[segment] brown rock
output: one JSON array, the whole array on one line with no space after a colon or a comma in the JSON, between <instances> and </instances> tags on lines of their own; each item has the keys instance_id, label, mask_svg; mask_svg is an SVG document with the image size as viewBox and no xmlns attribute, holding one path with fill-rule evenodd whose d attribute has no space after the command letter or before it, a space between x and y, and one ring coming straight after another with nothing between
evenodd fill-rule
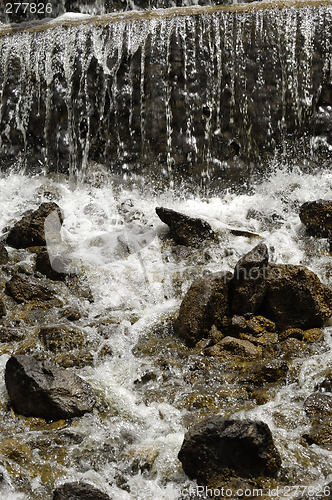
<instances>
[{"instance_id":1,"label":"brown rock","mask_svg":"<svg viewBox=\"0 0 332 500\"><path fill-rule=\"evenodd\" d=\"M7 237L7 244L15 248L24 248L36 246L46 246L45 228L44 227L46 219L49 221L48 228L53 240L60 239L59 233L63 219L62 211L56 203L51 202L51 203L46 202L41 204L39 208L33 212L30 211L25 214L22 219L15 224L10 230Z\"/></svg>"},{"instance_id":2,"label":"brown rock","mask_svg":"<svg viewBox=\"0 0 332 500\"><path fill-rule=\"evenodd\" d=\"M298 328L289 328L279 333L279 341L281 342L289 338L295 338L299 340L303 340L304 335L304 331Z\"/></svg>"},{"instance_id":3,"label":"brown rock","mask_svg":"<svg viewBox=\"0 0 332 500\"><path fill-rule=\"evenodd\" d=\"M16 302L21 303L26 301L35 300L44 301L49 300L53 298L54 294L53 290L45 285L41 284L40 281L32 277L26 278L19 275L15 275L6 283L5 288L6 293L10 296L14 298Z\"/></svg>"},{"instance_id":4,"label":"brown rock","mask_svg":"<svg viewBox=\"0 0 332 500\"><path fill-rule=\"evenodd\" d=\"M322 422L312 426L309 432L303 436L309 444L316 444L332 451L332 418L325 418Z\"/></svg>"},{"instance_id":5,"label":"brown rock","mask_svg":"<svg viewBox=\"0 0 332 500\"><path fill-rule=\"evenodd\" d=\"M311 343L317 342L323 339L323 332L322 330L318 328L313 328L315 329L310 329L305 331L303 336L303 340L306 342Z\"/></svg>"},{"instance_id":6,"label":"brown rock","mask_svg":"<svg viewBox=\"0 0 332 500\"><path fill-rule=\"evenodd\" d=\"M5 247L3 242L0 242L0 265L7 264L9 260L9 256L6 248Z\"/></svg>"},{"instance_id":7,"label":"brown rock","mask_svg":"<svg viewBox=\"0 0 332 500\"><path fill-rule=\"evenodd\" d=\"M226 357L227 359L231 355L239 357L245 359L253 359L257 358L261 356L262 352L261 348L254 345L249 341L236 338L232 337L225 337L219 342L210 348L206 349L206 353L210 355L215 356L222 359Z\"/></svg>"},{"instance_id":8,"label":"brown rock","mask_svg":"<svg viewBox=\"0 0 332 500\"><path fill-rule=\"evenodd\" d=\"M315 201L307 202L302 205L300 209L300 217L301 221L313 235L324 237L327 237L332 234L332 201L322 200L317 200Z\"/></svg>"},{"instance_id":9,"label":"brown rock","mask_svg":"<svg viewBox=\"0 0 332 500\"><path fill-rule=\"evenodd\" d=\"M4 317L6 314L6 308L2 297L0 295L0 318Z\"/></svg>"},{"instance_id":10,"label":"brown rock","mask_svg":"<svg viewBox=\"0 0 332 500\"><path fill-rule=\"evenodd\" d=\"M326 320L330 318L332 314L332 290L322 284L318 276L308 269L302 266L286 264L281 264L277 265L270 265L268 274L266 295L260 311L265 316L273 320L279 330L285 330L288 328L293 328L308 329L322 326Z\"/></svg>"},{"instance_id":11,"label":"brown rock","mask_svg":"<svg viewBox=\"0 0 332 500\"><path fill-rule=\"evenodd\" d=\"M288 371L288 365L286 361L282 360L260 360L255 362L247 368L241 379L244 382L248 382L252 383L257 386L263 386L269 383L280 382L285 383Z\"/></svg>"},{"instance_id":12,"label":"brown rock","mask_svg":"<svg viewBox=\"0 0 332 500\"><path fill-rule=\"evenodd\" d=\"M211 227L209 223L198 218L193 218L181 213L179 213L173 210L161 207L157 207L156 212L158 216L163 222L169 226L171 236L178 245L200 247L204 241L208 240L217 241L218 239Z\"/></svg>"},{"instance_id":13,"label":"brown rock","mask_svg":"<svg viewBox=\"0 0 332 500\"><path fill-rule=\"evenodd\" d=\"M304 406L306 412L308 416L316 421L319 420L321 421L327 417L332 418L332 393L323 393L317 392L310 395L306 400Z\"/></svg>"},{"instance_id":14,"label":"brown rock","mask_svg":"<svg viewBox=\"0 0 332 500\"><path fill-rule=\"evenodd\" d=\"M192 346L207 335L213 324L218 324L223 316L227 313L228 307L228 284L231 277L231 273L215 273L195 280L190 287L181 304L178 318L174 324L174 329L177 335L186 341L189 346Z\"/></svg>"},{"instance_id":15,"label":"brown rock","mask_svg":"<svg viewBox=\"0 0 332 500\"><path fill-rule=\"evenodd\" d=\"M238 315L242 315L246 313L251 313L255 314L261 305L264 299L266 290L266 273L268 262L268 251L266 245L261 243L256 246L248 253L241 258L235 266L234 273L230 286L231 292L231 313Z\"/></svg>"}]
</instances>

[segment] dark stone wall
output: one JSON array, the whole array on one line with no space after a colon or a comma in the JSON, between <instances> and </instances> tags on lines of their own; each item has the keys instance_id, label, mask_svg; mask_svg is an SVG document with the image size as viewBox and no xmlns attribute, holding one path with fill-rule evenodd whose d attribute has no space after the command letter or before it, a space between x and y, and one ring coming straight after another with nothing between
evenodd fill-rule
<instances>
[{"instance_id":1,"label":"dark stone wall","mask_svg":"<svg viewBox=\"0 0 332 500\"><path fill-rule=\"evenodd\" d=\"M265 168L277 154L289 162L310 162L314 165L331 161L332 135L332 79L330 61L332 42L332 7L299 9L265 10L248 13L217 12L212 14L118 22L103 26L90 25L58 28L34 33L20 33L0 38L2 61L0 72L1 143L0 158L3 169L19 157L31 165L44 165L48 170L71 171L84 168L88 158L102 163L119 172L140 173L146 170L157 175L216 178L233 175L238 169Z\"/></svg>"}]
</instances>

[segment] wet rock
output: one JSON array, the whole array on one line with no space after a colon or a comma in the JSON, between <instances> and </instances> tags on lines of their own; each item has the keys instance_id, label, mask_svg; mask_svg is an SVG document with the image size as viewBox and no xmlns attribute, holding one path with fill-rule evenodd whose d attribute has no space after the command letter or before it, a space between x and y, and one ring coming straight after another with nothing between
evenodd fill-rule
<instances>
[{"instance_id":1,"label":"wet rock","mask_svg":"<svg viewBox=\"0 0 332 500\"><path fill-rule=\"evenodd\" d=\"M302 266L287 264L269 265L266 294L260 312L265 316L273 320L279 330L285 330L288 328L293 328L308 329L322 326L326 320L330 318L332 314L332 290L322 284L317 275L308 269Z\"/></svg>"},{"instance_id":2,"label":"wet rock","mask_svg":"<svg viewBox=\"0 0 332 500\"><path fill-rule=\"evenodd\" d=\"M9 260L9 256L6 248L5 247L3 242L0 242L0 265L2 265L7 264Z\"/></svg>"},{"instance_id":3,"label":"wet rock","mask_svg":"<svg viewBox=\"0 0 332 500\"><path fill-rule=\"evenodd\" d=\"M332 418L332 394L328 393L323 393L317 392L310 395L306 400L304 406L305 411L307 415L315 421L324 419L328 417Z\"/></svg>"},{"instance_id":4,"label":"wet rock","mask_svg":"<svg viewBox=\"0 0 332 500\"><path fill-rule=\"evenodd\" d=\"M266 345L263 349L263 358L278 358L287 360L291 359L295 357L303 356L309 353L307 344L304 342L294 338L289 338L284 341L279 343L273 343Z\"/></svg>"},{"instance_id":5,"label":"wet rock","mask_svg":"<svg viewBox=\"0 0 332 500\"><path fill-rule=\"evenodd\" d=\"M2 297L0 295L0 318L4 317L6 314L6 308Z\"/></svg>"},{"instance_id":6,"label":"wet rock","mask_svg":"<svg viewBox=\"0 0 332 500\"><path fill-rule=\"evenodd\" d=\"M93 486L87 483L83 482L74 482L70 483L66 483L60 486L54 491L53 500L112 500L109 496Z\"/></svg>"},{"instance_id":7,"label":"wet rock","mask_svg":"<svg viewBox=\"0 0 332 500\"><path fill-rule=\"evenodd\" d=\"M79 320L82 316L82 315L79 309L71 306L68 306L61 311L61 317L68 319L70 321L75 321Z\"/></svg>"},{"instance_id":8,"label":"wet rock","mask_svg":"<svg viewBox=\"0 0 332 500\"><path fill-rule=\"evenodd\" d=\"M285 383L288 371L288 363L284 360L259 360L250 366L246 368L245 374L241 377L242 382L249 382L259 387L269 383L280 382Z\"/></svg>"},{"instance_id":9,"label":"wet rock","mask_svg":"<svg viewBox=\"0 0 332 500\"><path fill-rule=\"evenodd\" d=\"M263 332L261 335L257 336L251 335L253 334L241 333L239 334L239 338L250 342L256 346L265 346L271 344L276 344L278 341L278 337L277 333L269 332Z\"/></svg>"},{"instance_id":10,"label":"wet rock","mask_svg":"<svg viewBox=\"0 0 332 500\"><path fill-rule=\"evenodd\" d=\"M45 301L52 299L54 295L54 291L49 287L40 283L38 279L30 277L26 278L19 275L14 275L5 285L5 290L7 294L13 298L16 302L21 303L32 300Z\"/></svg>"},{"instance_id":11,"label":"wet rock","mask_svg":"<svg viewBox=\"0 0 332 500\"><path fill-rule=\"evenodd\" d=\"M7 244L15 248L24 248L36 246L46 246L45 225L46 218L47 229L51 239L60 241L60 233L61 225L63 222L63 217L61 209L56 203L50 202L46 202L41 204L39 208L32 212L30 211L25 214L22 219L15 224L10 230L7 236Z\"/></svg>"},{"instance_id":12,"label":"wet rock","mask_svg":"<svg viewBox=\"0 0 332 500\"><path fill-rule=\"evenodd\" d=\"M310 343L317 342L323 339L323 332L322 330L318 328L313 328L315 329L310 329L305 331L303 335L303 340L306 342Z\"/></svg>"},{"instance_id":13,"label":"wet rock","mask_svg":"<svg viewBox=\"0 0 332 500\"><path fill-rule=\"evenodd\" d=\"M171 236L177 244L187 246L201 246L202 243L207 240L217 241L218 239L211 227L209 223L198 218L194 218L167 208L160 207L156 207L156 212L158 216L163 222L169 226Z\"/></svg>"},{"instance_id":14,"label":"wet rock","mask_svg":"<svg viewBox=\"0 0 332 500\"><path fill-rule=\"evenodd\" d=\"M300 209L300 218L302 223L306 226L310 233L316 236L327 237L332 234L332 201L322 200L317 200L304 203Z\"/></svg>"},{"instance_id":15,"label":"wet rock","mask_svg":"<svg viewBox=\"0 0 332 500\"><path fill-rule=\"evenodd\" d=\"M197 479L199 484L208 484L213 481L234 477L251 478L276 475L281 465L281 459L273 441L271 432L266 424L260 421L226 419L221 416L212 416L194 425L186 434L178 457L186 474L192 479Z\"/></svg>"},{"instance_id":16,"label":"wet rock","mask_svg":"<svg viewBox=\"0 0 332 500\"><path fill-rule=\"evenodd\" d=\"M261 347L256 346L249 341L232 337L225 337L219 342L213 346L206 349L206 352L208 355L215 356L221 359L227 358L228 359L230 355L245 359L254 359L260 357L262 353Z\"/></svg>"},{"instance_id":17,"label":"wet rock","mask_svg":"<svg viewBox=\"0 0 332 500\"><path fill-rule=\"evenodd\" d=\"M304 331L298 328L289 328L279 333L279 337L278 335L280 342L281 342L289 338L295 338L299 340L303 340L304 335Z\"/></svg>"},{"instance_id":18,"label":"wet rock","mask_svg":"<svg viewBox=\"0 0 332 500\"><path fill-rule=\"evenodd\" d=\"M264 300L266 289L266 271L268 263L268 250L265 244L261 243L255 247L248 253L241 258L237 263L234 270L234 274L230 285L232 293L231 304L231 310L233 314L242 315L246 313L256 313Z\"/></svg>"},{"instance_id":19,"label":"wet rock","mask_svg":"<svg viewBox=\"0 0 332 500\"><path fill-rule=\"evenodd\" d=\"M309 493L302 494L294 499L295 500L331 500L332 496L332 482L329 483L329 484L321 486L317 486L312 488L313 491Z\"/></svg>"},{"instance_id":20,"label":"wet rock","mask_svg":"<svg viewBox=\"0 0 332 500\"><path fill-rule=\"evenodd\" d=\"M23 339L24 335L21 331L16 328L9 328L11 327L1 325L0 328L0 343L4 343L18 341Z\"/></svg>"},{"instance_id":21,"label":"wet rock","mask_svg":"<svg viewBox=\"0 0 332 500\"><path fill-rule=\"evenodd\" d=\"M227 312L228 308L228 284L232 274L220 272L196 279L192 284L184 298L181 304L178 317L174 324L174 329L177 335L186 341L189 346L195 345L198 341L207 336L213 324L218 323Z\"/></svg>"},{"instance_id":22,"label":"wet rock","mask_svg":"<svg viewBox=\"0 0 332 500\"><path fill-rule=\"evenodd\" d=\"M332 394L332 370L330 370L330 371L326 373L326 378L316 386L316 390L322 392L331 392Z\"/></svg>"},{"instance_id":23,"label":"wet rock","mask_svg":"<svg viewBox=\"0 0 332 500\"><path fill-rule=\"evenodd\" d=\"M311 427L310 431L303 436L309 444L316 444L325 448L332 450L332 418L325 418L322 422L315 425Z\"/></svg>"},{"instance_id":24,"label":"wet rock","mask_svg":"<svg viewBox=\"0 0 332 500\"><path fill-rule=\"evenodd\" d=\"M41 273L47 277L52 280L59 281L63 281L69 273L69 268L71 261L70 259L58 256L51 258L46 248L37 254L36 261L36 271Z\"/></svg>"},{"instance_id":25,"label":"wet rock","mask_svg":"<svg viewBox=\"0 0 332 500\"><path fill-rule=\"evenodd\" d=\"M11 404L16 412L25 416L32 416L52 420L66 419L82 415L92 410L96 401L90 385L70 371L59 367L48 361L38 361L29 355L17 355L10 358L6 364L5 381Z\"/></svg>"},{"instance_id":26,"label":"wet rock","mask_svg":"<svg viewBox=\"0 0 332 500\"><path fill-rule=\"evenodd\" d=\"M77 348L82 348L87 343L86 335L83 331L77 328L71 326L61 325L54 325L50 326L41 327L39 331L39 337L47 349L52 352L56 352L67 351Z\"/></svg>"}]
</instances>

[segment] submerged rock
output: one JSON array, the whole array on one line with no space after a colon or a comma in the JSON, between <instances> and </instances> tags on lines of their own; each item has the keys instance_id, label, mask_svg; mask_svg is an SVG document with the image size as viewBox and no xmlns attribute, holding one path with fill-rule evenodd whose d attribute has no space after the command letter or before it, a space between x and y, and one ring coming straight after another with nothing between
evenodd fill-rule
<instances>
[{"instance_id":1,"label":"submerged rock","mask_svg":"<svg viewBox=\"0 0 332 500\"><path fill-rule=\"evenodd\" d=\"M308 433L303 436L309 444L316 444L325 448L332 450L332 418L326 418L320 423L315 424L317 425L312 426Z\"/></svg>"},{"instance_id":2,"label":"submerged rock","mask_svg":"<svg viewBox=\"0 0 332 500\"><path fill-rule=\"evenodd\" d=\"M56 239L60 240L60 229L63 222L63 217L61 209L56 203L50 202L46 202L41 204L39 208L32 212L30 211L25 214L22 219L15 224L10 230L7 236L7 244L15 248L24 248L36 246L46 246L45 223L46 219L50 216L49 220L48 229L53 240Z\"/></svg>"},{"instance_id":3,"label":"submerged rock","mask_svg":"<svg viewBox=\"0 0 332 500\"><path fill-rule=\"evenodd\" d=\"M306 330L311 328L323 326L324 322L332 316L332 290L323 284L315 273L304 267L299 265L283 264L269 266L266 295L260 311L265 316L273 320L276 324L279 330L285 330L288 328L298 328Z\"/></svg>"},{"instance_id":4,"label":"submerged rock","mask_svg":"<svg viewBox=\"0 0 332 500\"><path fill-rule=\"evenodd\" d=\"M332 233L332 201L322 200L317 200L304 203L300 209L300 217L301 221L313 235L323 237L329 237Z\"/></svg>"},{"instance_id":5,"label":"submerged rock","mask_svg":"<svg viewBox=\"0 0 332 500\"><path fill-rule=\"evenodd\" d=\"M66 483L60 486L54 491L53 500L112 500L109 496L93 486L87 483L83 482L74 482L70 483Z\"/></svg>"},{"instance_id":6,"label":"submerged rock","mask_svg":"<svg viewBox=\"0 0 332 500\"><path fill-rule=\"evenodd\" d=\"M8 252L3 242L0 242L0 265L7 264L9 260L9 257Z\"/></svg>"},{"instance_id":7,"label":"submerged rock","mask_svg":"<svg viewBox=\"0 0 332 500\"><path fill-rule=\"evenodd\" d=\"M90 385L71 371L59 367L48 361L38 361L29 355L17 355L10 358L6 364L5 381L11 404L16 412L25 416L32 416L52 420L66 419L82 415L92 410L96 401Z\"/></svg>"},{"instance_id":8,"label":"submerged rock","mask_svg":"<svg viewBox=\"0 0 332 500\"><path fill-rule=\"evenodd\" d=\"M209 275L195 280L190 287L181 304L178 318L174 324L175 332L191 346L195 345L198 341L207 336L210 329L215 322L221 320L228 310L228 285L231 277L231 273L224 273L222 272Z\"/></svg>"},{"instance_id":9,"label":"submerged rock","mask_svg":"<svg viewBox=\"0 0 332 500\"><path fill-rule=\"evenodd\" d=\"M16 302L21 303L32 300L46 301L52 299L54 296L54 291L49 287L45 285L40 283L40 281L35 278L30 277L26 278L19 275L14 275L5 285L5 290L8 295L15 299Z\"/></svg>"},{"instance_id":10,"label":"submerged rock","mask_svg":"<svg viewBox=\"0 0 332 500\"><path fill-rule=\"evenodd\" d=\"M208 484L217 481L222 481L231 477L254 478L265 476L275 476L280 468L281 464L281 458L274 444L270 429L264 422L260 421L225 419L221 416L212 416L194 425L186 434L178 457L186 474L192 479L197 479L199 484Z\"/></svg>"},{"instance_id":11,"label":"submerged rock","mask_svg":"<svg viewBox=\"0 0 332 500\"><path fill-rule=\"evenodd\" d=\"M234 274L230 285L232 293L231 304L231 310L233 314L242 315L246 313L256 313L264 299L266 291L266 274L268 262L268 250L265 244L261 243L256 246L248 253L241 258L237 263L234 270Z\"/></svg>"},{"instance_id":12,"label":"submerged rock","mask_svg":"<svg viewBox=\"0 0 332 500\"><path fill-rule=\"evenodd\" d=\"M198 218L194 218L167 208L160 207L156 207L156 212L158 216L163 222L169 226L171 236L177 244L187 246L200 246L206 240L210 240L217 241L218 239L216 234L213 230L208 222Z\"/></svg>"}]
</instances>

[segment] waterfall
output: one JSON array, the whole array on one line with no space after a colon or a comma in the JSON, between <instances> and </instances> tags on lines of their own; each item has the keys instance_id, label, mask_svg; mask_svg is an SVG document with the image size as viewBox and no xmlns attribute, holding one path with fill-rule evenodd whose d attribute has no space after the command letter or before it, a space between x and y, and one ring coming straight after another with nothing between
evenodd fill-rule
<instances>
[{"instance_id":1,"label":"waterfall","mask_svg":"<svg viewBox=\"0 0 332 500\"><path fill-rule=\"evenodd\" d=\"M320 126L321 119L330 111L323 98L331 84L332 6L266 9L249 12L229 12L217 9L198 15L199 8L190 14L151 16L114 16L102 17L86 22L27 29L20 32L0 31L1 61L0 69L1 163L5 166L14 159L29 164L31 169L40 165L48 171L84 172L87 160L97 161L118 172L160 172L169 177L178 173L192 175L205 171L217 178L235 162L261 164L270 160L275 153L282 151L287 158L304 158L314 161L326 160L330 155L332 140Z\"/></svg>"}]
</instances>

